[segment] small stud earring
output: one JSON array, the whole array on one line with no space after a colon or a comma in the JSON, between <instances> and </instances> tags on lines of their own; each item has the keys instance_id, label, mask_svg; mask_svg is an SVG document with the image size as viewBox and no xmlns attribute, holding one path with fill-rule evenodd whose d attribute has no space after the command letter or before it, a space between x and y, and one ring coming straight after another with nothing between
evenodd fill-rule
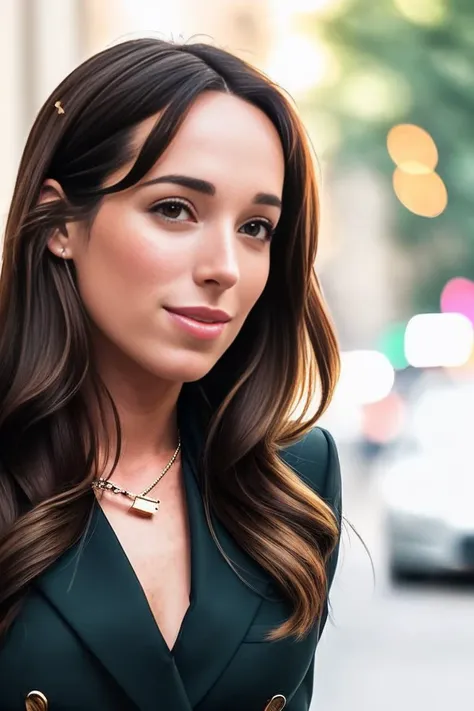
<instances>
[{"instance_id":1,"label":"small stud earring","mask_svg":"<svg viewBox=\"0 0 474 711\"><path fill-rule=\"evenodd\" d=\"M61 254L61 256L64 260L66 252L65 248L63 248Z\"/></svg>"}]
</instances>

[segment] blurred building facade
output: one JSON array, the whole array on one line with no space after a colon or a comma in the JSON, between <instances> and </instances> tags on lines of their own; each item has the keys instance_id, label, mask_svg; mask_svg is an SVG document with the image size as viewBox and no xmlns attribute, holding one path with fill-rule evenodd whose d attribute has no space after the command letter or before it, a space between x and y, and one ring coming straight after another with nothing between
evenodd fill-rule
<instances>
[{"instance_id":1,"label":"blurred building facade","mask_svg":"<svg viewBox=\"0 0 474 711\"><path fill-rule=\"evenodd\" d=\"M202 35L204 41L214 41L262 67L269 52L272 38L269 1L237 0L217 4L214 0L175 0L171 5L162 0L3 0L0 4L0 61L5 70L0 73L0 88L4 109L0 117L0 151L3 160L0 175L0 215L4 216L7 211L21 150L34 117L49 93L79 62L108 45L126 38L143 34L186 39Z\"/></svg>"},{"instance_id":2,"label":"blurred building facade","mask_svg":"<svg viewBox=\"0 0 474 711\"><path fill-rule=\"evenodd\" d=\"M0 88L5 109L0 116L0 149L3 161L0 176L0 217L5 217L22 148L30 127L39 108L56 85L81 61L109 45L125 39L144 35L195 41L215 42L266 70L273 55L280 53L279 63L289 69L298 58L287 52L284 38L291 30L287 22L292 12L283 0L229 0L217 3L213 0L175 0L171 4L163 0L3 0L0 4L0 57L6 70L0 74ZM394 283L393 254L386 234L387 224L383 196L369 175L343 175L334 185L329 172L324 177L323 218L318 263L326 293L336 320L343 347L369 346L383 323L395 315L394 303L401 303ZM286 71L287 79L309 69L295 64L294 71Z\"/></svg>"}]
</instances>

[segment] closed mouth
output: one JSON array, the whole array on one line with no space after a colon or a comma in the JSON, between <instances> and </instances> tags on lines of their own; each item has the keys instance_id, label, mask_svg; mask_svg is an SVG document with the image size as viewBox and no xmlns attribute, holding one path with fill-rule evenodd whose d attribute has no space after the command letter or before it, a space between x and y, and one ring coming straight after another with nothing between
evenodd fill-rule
<instances>
[{"instance_id":1,"label":"closed mouth","mask_svg":"<svg viewBox=\"0 0 474 711\"><path fill-rule=\"evenodd\" d=\"M224 311L217 309L213 309L206 307L183 307L177 308L165 307L165 310L175 314L201 323L214 324L220 324L225 323L231 320L231 317Z\"/></svg>"}]
</instances>

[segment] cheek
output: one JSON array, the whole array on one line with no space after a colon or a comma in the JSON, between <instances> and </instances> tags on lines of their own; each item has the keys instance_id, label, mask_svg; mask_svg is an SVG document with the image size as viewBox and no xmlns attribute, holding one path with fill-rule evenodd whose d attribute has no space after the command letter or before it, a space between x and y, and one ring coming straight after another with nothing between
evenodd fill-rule
<instances>
[{"instance_id":1,"label":"cheek","mask_svg":"<svg viewBox=\"0 0 474 711\"><path fill-rule=\"evenodd\" d=\"M130 211L104 211L103 215L99 213L92 229L88 243L76 262L80 292L87 310L100 327L104 327L113 319L132 329L140 320L140 313L150 315L150 311L156 308L159 288L176 277L175 271L179 265L179 261L168 258L166 250L158 242L155 229L152 236L152 231L145 218Z\"/></svg>"},{"instance_id":2,"label":"cheek","mask_svg":"<svg viewBox=\"0 0 474 711\"><path fill-rule=\"evenodd\" d=\"M261 259L257 260L251 265L245 265L241 271L241 294L243 310L248 314L260 297L264 290L268 280L270 264L269 251L267 255L260 255Z\"/></svg>"},{"instance_id":3,"label":"cheek","mask_svg":"<svg viewBox=\"0 0 474 711\"><path fill-rule=\"evenodd\" d=\"M226 344L227 349L235 339L241 330L249 314L262 294L268 280L270 264L269 253L267 257L263 255L259 255L259 259L247 261L240 270L239 290L238 294L239 314L239 318L234 320L232 329L228 332L229 337Z\"/></svg>"}]
</instances>

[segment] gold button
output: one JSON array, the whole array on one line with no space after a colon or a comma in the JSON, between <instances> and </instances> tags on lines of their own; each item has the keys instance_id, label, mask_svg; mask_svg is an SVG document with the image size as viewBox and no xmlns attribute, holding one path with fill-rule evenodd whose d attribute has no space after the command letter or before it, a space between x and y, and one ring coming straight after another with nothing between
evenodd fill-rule
<instances>
[{"instance_id":1,"label":"gold button","mask_svg":"<svg viewBox=\"0 0 474 711\"><path fill-rule=\"evenodd\" d=\"M27 694L25 703L25 707L26 711L48 711L48 701L45 695L41 691L33 690Z\"/></svg>"},{"instance_id":2,"label":"gold button","mask_svg":"<svg viewBox=\"0 0 474 711\"><path fill-rule=\"evenodd\" d=\"M264 711L281 711L286 705L286 697L280 694L276 694L278 695L273 696L271 700L267 704Z\"/></svg>"}]
</instances>

